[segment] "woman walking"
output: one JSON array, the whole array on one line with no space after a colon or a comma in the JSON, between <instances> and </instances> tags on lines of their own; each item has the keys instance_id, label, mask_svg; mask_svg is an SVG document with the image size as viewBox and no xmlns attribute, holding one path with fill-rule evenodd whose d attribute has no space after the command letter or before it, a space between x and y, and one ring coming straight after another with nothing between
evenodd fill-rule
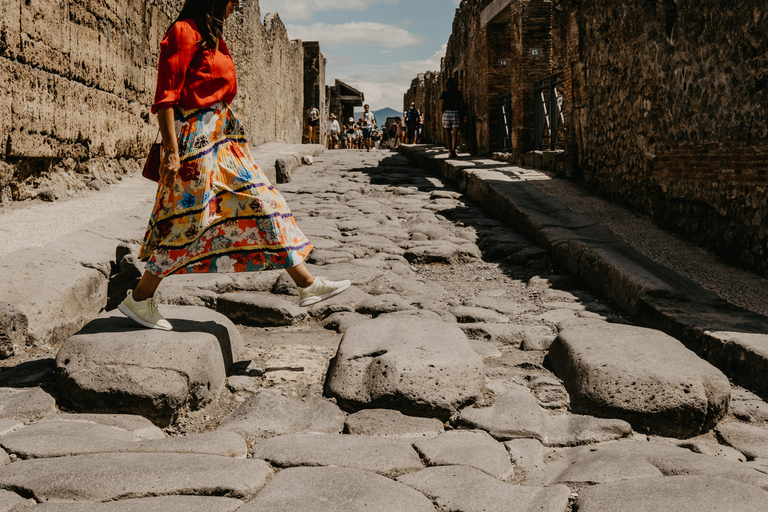
<instances>
[{"instance_id":1,"label":"woman walking","mask_svg":"<svg viewBox=\"0 0 768 512\"><path fill-rule=\"evenodd\" d=\"M334 282L312 275L303 262L313 247L298 228L284 199L252 160L241 123L229 108L237 90L235 65L222 36L224 21L239 4L239 0L186 0L178 18L167 32L161 44L157 88L152 112L157 114L164 149L155 204L139 257L148 264L136 290L129 291L118 310L144 327L171 331L172 325L159 314L153 295L164 277L175 274L258 271L268 269L285 269L297 285L301 306L306 306L338 294L350 286L350 281Z\"/></svg>"},{"instance_id":2,"label":"woman walking","mask_svg":"<svg viewBox=\"0 0 768 512\"><path fill-rule=\"evenodd\" d=\"M458 132L461 125L461 112L463 108L463 99L456 82L454 78L449 78L446 83L446 89L442 94L440 98L440 110L442 113L442 123L445 131L446 145L449 150L449 158L456 158Z\"/></svg>"}]
</instances>

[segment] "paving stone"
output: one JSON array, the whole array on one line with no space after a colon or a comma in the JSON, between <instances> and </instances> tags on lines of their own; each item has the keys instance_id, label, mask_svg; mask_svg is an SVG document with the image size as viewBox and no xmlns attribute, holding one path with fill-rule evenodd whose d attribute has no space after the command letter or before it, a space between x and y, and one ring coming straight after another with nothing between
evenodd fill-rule
<instances>
[{"instance_id":1,"label":"paving stone","mask_svg":"<svg viewBox=\"0 0 768 512\"><path fill-rule=\"evenodd\" d=\"M165 495L175 495L183 493L241 498L253 496L266 482L273 472L264 461L253 459L242 460L225 457L192 454L110 453L18 461L0 469L0 486L14 489L39 501L109 501L126 497L141 497Z\"/></svg>"},{"instance_id":2,"label":"paving stone","mask_svg":"<svg viewBox=\"0 0 768 512\"><path fill-rule=\"evenodd\" d=\"M515 302L507 299L497 297L479 296L465 301L464 306L475 307L493 310L507 316L513 316L525 313L535 309L534 305Z\"/></svg>"},{"instance_id":3,"label":"paving stone","mask_svg":"<svg viewBox=\"0 0 768 512\"><path fill-rule=\"evenodd\" d=\"M128 432L137 438L145 440L160 439L165 439L165 435L163 431L146 418L137 415L119 414L94 414L82 413L80 414L59 414L40 420L42 422L49 421L62 422L67 421L78 422L95 423L123 430Z\"/></svg>"},{"instance_id":4,"label":"paving stone","mask_svg":"<svg viewBox=\"0 0 768 512\"><path fill-rule=\"evenodd\" d=\"M745 455L748 459L768 459L768 427L731 422L718 425L716 430L719 438Z\"/></svg>"},{"instance_id":5,"label":"paving stone","mask_svg":"<svg viewBox=\"0 0 768 512\"><path fill-rule=\"evenodd\" d=\"M681 512L720 511L737 512L753 512L764 511L768 502L768 492L753 486L716 478L693 476L676 476L660 478L646 478L601 484L582 490L576 502L576 507L579 512L656 512L662 510Z\"/></svg>"},{"instance_id":6,"label":"paving stone","mask_svg":"<svg viewBox=\"0 0 768 512\"><path fill-rule=\"evenodd\" d=\"M548 485L559 483L563 484L580 485L588 484L590 485L639 478L647 478L664 476L657 468L645 460L636 457L623 455L613 452L598 452L596 453L584 453L571 458L569 466L552 478Z\"/></svg>"},{"instance_id":7,"label":"paving stone","mask_svg":"<svg viewBox=\"0 0 768 512\"><path fill-rule=\"evenodd\" d=\"M345 431L350 434L374 436L384 436L404 438L432 438L444 433L444 425L438 419L407 416L398 411L389 409L365 409L348 416L345 422Z\"/></svg>"},{"instance_id":8,"label":"paving stone","mask_svg":"<svg viewBox=\"0 0 768 512\"><path fill-rule=\"evenodd\" d=\"M463 244L459 245L448 242L435 242L429 245L425 245L417 246L406 249L404 256L410 263L425 264L437 263L455 265L475 261L481 257L479 249L473 244Z\"/></svg>"},{"instance_id":9,"label":"paving stone","mask_svg":"<svg viewBox=\"0 0 768 512\"><path fill-rule=\"evenodd\" d=\"M7 367L0 369L0 388L5 387L21 388L22 387L40 387L52 383L55 369L55 359L51 358L42 358L22 362L11 367Z\"/></svg>"},{"instance_id":10,"label":"paving stone","mask_svg":"<svg viewBox=\"0 0 768 512\"><path fill-rule=\"evenodd\" d=\"M312 433L286 435L261 441L252 448L253 457L266 460L279 467L312 466L340 466L374 472L392 478L424 467L418 455L408 441L389 437L340 434L323 434Z\"/></svg>"},{"instance_id":11,"label":"paving stone","mask_svg":"<svg viewBox=\"0 0 768 512\"><path fill-rule=\"evenodd\" d=\"M23 422L15 419L7 418L0 418L0 436L2 436L17 430L24 426Z\"/></svg>"},{"instance_id":12,"label":"paving stone","mask_svg":"<svg viewBox=\"0 0 768 512\"><path fill-rule=\"evenodd\" d=\"M554 334L534 334L530 332L526 332L520 345L520 350L527 351L545 351L550 348L556 337Z\"/></svg>"},{"instance_id":13,"label":"paving stone","mask_svg":"<svg viewBox=\"0 0 768 512\"><path fill-rule=\"evenodd\" d=\"M363 291L357 286L351 286L341 294L322 301L316 304L310 306L307 310L310 316L317 318L324 318L336 312L353 312L357 304L371 297L369 294Z\"/></svg>"},{"instance_id":14,"label":"paving stone","mask_svg":"<svg viewBox=\"0 0 768 512\"><path fill-rule=\"evenodd\" d=\"M356 309L358 313L376 316L387 313L406 310L412 310L416 309L409 301L395 294L385 294L373 296L364 300L357 304Z\"/></svg>"},{"instance_id":15,"label":"paving stone","mask_svg":"<svg viewBox=\"0 0 768 512\"><path fill-rule=\"evenodd\" d=\"M219 296L217 303L217 311L233 321L244 324L259 327L271 327L292 325L306 317L306 309L279 298L271 294L245 293L229 293Z\"/></svg>"},{"instance_id":16,"label":"paving stone","mask_svg":"<svg viewBox=\"0 0 768 512\"><path fill-rule=\"evenodd\" d=\"M445 295L446 291L444 287L437 283L411 278L401 278L389 275L385 275L376 279L367 285L366 290L370 293L377 295L392 293L413 299L417 299L426 298L434 300L439 299Z\"/></svg>"},{"instance_id":17,"label":"paving stone","mask_svg":"<svg viewBox=\"0 0 768 512\"><path fill-rule=\"evenodd\" d=\"M0 492L0 512L16 512L29 506L34 504L34 501L26 499L11 491L2 489Z\"/></svg>"},{"instance_id":18,"label":"paving stone","mask_svg":"<svg viewBox=\"0 0 768 512\"><path fill-rule=\"evenodd\" d=\"M211 432L181 437L159 439L143 440L124 430L95 423L50 420L34 424L0 438L0 446L24 459L57 457L97 453L127 453L132 452L155 453L193 453L242 458L247 456L247 448L242 437L231 432Z\"/></svg>"},{"instance_id":19,"label":"paving stone","mask_svg":"<svg viewBox=\"0 0 768 512\"><path fill-rule=\"evenodd\" d=\"M690 437L711 429L727 414L731 391L729 381L719 370L700 358L677 340L660 331L622 324L613 324L597 320L581 320L562 324L558 337L550 348L548 359L554 371L563 381L571 397L571 407L574 412L627 420L637 431L675 437Z\"/></svg>"},{"instance_id":20,"label":"paving stone","mask_svg":"<svg viewBox=\"0 0 768 512\"><path fill-rule=\"evenodd\" d=\"M340 333L345 333L348 328L352 326L370 319L368 316L352 312L338 312L332 314L325 319L322 324L324 328L334 330Z\"/></svg>"},{"instance_id":21,"label":"paving stone","mask_svg":"<svg viewBox=\"0 0 768 512\"><path fill-rule=\"evenodd\" d=\"M731 396L730 411L735 417L744 421L757 422L768 422L768 404L758 396L753 393L741 388L733 388Z\"/></svg>"},{"instance_id":22,"label":"paving stone","mask_svg":"<svg viewBox=\"0 0 768 512\"><path fill-rule=\"evenodd\" d=\"M472 348L480 357L484 359L491 358L498 358L502 356L502 353L492 344L481 340L473 339L469 339L470 344Z\"/></svg>"},{"instance_id":23,"label":"paving stone","mask_svg":"<svg viewBox=\"0 0 768 512\"><path fill-rule=\"evenodd\" d=\"M147 417L160 426L166 426L181 409L200 409L217 398L224 384L227 369L239 358L243 348L242 339L234 324L224 316L208 309L199 307L165 306L160 309L174 327L173 331L150 330L140 327L117 311L104 313L63 344L57 356L57 382L60 392L77 410L111 413L132 413Z\"/></svg>"},{"instance_id":24,"label":"paving stone","mask_svg":"<svg viewBox=\"0 0 768 512\"><path fill-rule=\"evenodd\" d=\"M199 275L173 275L163 281L162 285L158 288L155 298L159 304L164 304L186 306L200 306L215 309L217 299L219 294L229 292L234 289L234 283L231 274L218 274L214 273ZM120 299L121 303L124 296Z\"/></svg>"},{"instance_id":25,"label":"paving stone","mask_svg":"<svg viewBox=\"0 0 768 512\"><path fill-rule=\"evenodd\" d=\"M514 485L502 482L479 470L465 466L447 466L443 467L432 467L400 477L396 480L419 491L435 502L440 510L470 512L528 512L534 510L544 512L566 512L571 491L565 485L558 485L547 488Z\"/></svg>"},{"instance_id":26,"label":"paving stone","mask_svg":"<svg viewBox=\"0 0 768 512\"><path fill-rule=\"evenodd\" d=\"M259 378L255 376L253 377L246 375L235 375L227 378L226 385L229 390L234 393L242 392L255 393L261 388L261 382Z\"/></svg>"},{"instance_id":27,"label":"paving stone","mask_svg":"<svg viewBox=\"0 0 768 512\"><path fill-rule=\"evenodd\" d=\"M269 270L271 271L248 272L229 274L219 274L222 275L227 275L232 278L233 285L233 289L222 290L221 293L231 291L267 292L271 290L277 280L281 275L285 275L285 272L278 270ZM197 274L193 277L199 277Z\"/></svg>"},{"instance_id":28,"label":"paving stone","mask_svg":"<svg viewBox=\"0 0 768 512\"><path fill-rule=\"evenodd\" d=\"M550 415L540 407L527 387L512 385L508 391L497 398L492 406L484 408L468 407L460 411L459 421L463 424L488 431L495 439L504 440L519 438L531 438L540 440L545 446L572 446L607 441L627 436L632 432L629 424L620 420L607 420L585 416L569 415Z\"/></svg>"},{"instance_id":29,"label":"paving stone","mask_svg":"<svg viewBox=\"0 0 768 512\"><path fill-rule=\"evenodd\" d=\"M503 442L514 464L515 471L521 469L527 473L540 469L544 466L544 448L540 441L533 439L526 439L522 438Z\"/></svg>"},{"instance_id":30,"label":"paving stone","mask_svg":"<svg viewBox=\"0 0 768 512\"><path fill-rule=\"evenodd\" d=\"M39 388L0 388L0 417L16 419L22 420L26 422L36 420L56 413L56 403L54 398L47 392Z\"/></svg>"},{"instance_id":31,"label":"paving stone","mask_svg":"<svg viewBox=\"0 0 768 512\"><path fill-rule=\"evenodd\" d=\"M308 263L310 263L321 266L329 264L348 262L356 258L352 252L343 250L321 250L313 250L307 260Z\"/></svg>"},{"instance_id":32,"label":"paving stone","mask_svg":"<svg viewBox=\"0 0 768 512\"><path fill-rule=\"evenodd\" d=\"M299 512L359 512L363 510L370 512L434 512L435 508L425 496L411 488L374 473L341 467L320 467L316 468L291 468L280 471L253 500L241 508L238 512Z\"/></svg>"},{"instance_id":33,"label":"paving stone","mask_svg":"<svg viewBox=\"0 0 768 512\"><path fill-rule=\"evenodd\" d=\"M326 393L351 407L375 407L384 406L408 412L431 413L441 417L447 416L464 404L474 401L482 394L485 380L483 360L474 352L462 331L453 325L400 314L393 314L352 326L345 333L336 355L330 366L326 383Z\"/></svg>"},{"instance_id":34,"label":"paving stone","mask_svg":"<svg viewBox=\"0 0 768 512\"><path fill-rule=\"evenodd\" d=\"M451 309L451 312L456 318L459 323L505 323L509 322L509 318L492 310L475 307L462 306Z\"/></svg>"},{"instance_id":35,"label":"paving stone","mask_svg":"<svg viewBox=\"0 0 768 512\"><path fill-rule=\"evenodd\" d=\"M551 329L545 326L535 326L506 323L494 324L496 323L466 323L458 325L469 338L495 342L507 345L515 346L520 344L525 337L529 335L551 335Z\"/></svg>"},{"instance_id":36,"label":"paving stone","mask_svg":"<svg viewBox=\"0 0 768 512\"><path fill-rule=\"evenodd\" d=\"M334 404L326 400L317 400L304 402L286 397L274 390L261 390L250 397L222 421L219 429L235 432L245 436L253 436L262 437L270 435L279 435L310 432L331 433L340 433L344 426L344 413Z\"/></svg>"},{"instance_id":37,"label":"paving stone","mask_svg":"<svg viewBox=\"0 0 768 512\"><path fill-rule=\"evenodd\" d=\"M414 446L418 451L427 465L432 466L464 465L478 469L500 480L508 479L513 476L514 471L507 452L503 445L485 432L456 430L447 432L433 439L414 441Z\"/></svg>"},{"instance_id":38,"label":"paving stone","mask_svg":"<svg viewBox=\"0 0 768 512\"><path fill-rule=\"evenodd\" d=\"M244 504L240 500L229 498L202 496L161 496L146 498L128 499L104 503L89 502L67 503L60 503L52 502L39 504L34 507L34 512L143 512L152 511L175 512L235 512Z\"/></svg>"}]
</instances>

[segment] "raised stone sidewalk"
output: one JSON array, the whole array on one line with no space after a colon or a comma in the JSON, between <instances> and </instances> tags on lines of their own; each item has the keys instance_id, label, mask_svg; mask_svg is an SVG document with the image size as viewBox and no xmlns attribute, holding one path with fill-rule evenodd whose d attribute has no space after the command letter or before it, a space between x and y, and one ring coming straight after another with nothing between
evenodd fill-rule
<instances>
[{"instance_id":1,"label":"raised stone sidewalk","mask_svg":"<svg viewBox=\"0 0 768 512\"><path fill-rule=\"evenodd\" d=\"M691 280L659 264L642 254L606 227L587 216L573 211L537 187L537 181L550 180L550 175L493 160L464 155L456 159L449 159L446 149L432 146L404 146L399 150L421 166L448 180L469 197L483 206L489 214L513 226L548 251L553 259L589 284L591 288L620 307L622 311L639 324L666 332L719 368L731 378L761 392L768 392L768 318L730 303Z\"/></svg>"}]
</instances>

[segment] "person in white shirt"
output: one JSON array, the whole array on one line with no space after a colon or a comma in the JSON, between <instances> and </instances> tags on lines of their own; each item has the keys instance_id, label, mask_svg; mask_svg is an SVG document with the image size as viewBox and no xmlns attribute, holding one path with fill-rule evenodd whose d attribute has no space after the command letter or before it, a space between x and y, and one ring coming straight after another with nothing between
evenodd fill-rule
<instances>
[{"instance_id":1,"label":"person in white shirt","mask_svg":"<svg viewBox=\"0 0 768 512\"><path fill-rule=\"evenodd\" d=\"M308 139L310 144L315 144L315 139L316 131L320 124L320 112L316 107L314 102L312 102L306 114L306 121L308 128Z\"/></svg>"},{"instance_id":2,"label":"person in white shirt","mask_svg":"<svg viewBox=\"0 0 768 512\"><path fill-rule=\"evenodd\" d=\"M336 118L335 114L331 113L329 118L326 129L327 133L327 145L328 149L338 149L339 138L341 130L340 126Z\"/></svg>"},{"instance_id":3,"label":"person in white shirt","mask_svg":"<svg viewBox=\"0 0 768 512\"><path fill-rule=\"evenodd\" d=\"M371 140L373 128L376 123L375 115L371 112L368 103L364 107L364 112L360 114L359 122L365 147L369 152L371 148Z\"/></svg>"}]
</instances>

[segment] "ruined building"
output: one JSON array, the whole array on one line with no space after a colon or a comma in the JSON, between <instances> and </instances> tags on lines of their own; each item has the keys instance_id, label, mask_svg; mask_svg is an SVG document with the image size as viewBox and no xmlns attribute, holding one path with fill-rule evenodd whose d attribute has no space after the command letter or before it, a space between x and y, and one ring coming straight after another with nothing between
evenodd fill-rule
<instances>
[{"instance_id":1,"label":"ruined building","mask_svg":"<svg viewBox=\"0 0 768 512\"><path fill-rule=\"evenodd\" d=\"M326 95L325 74L326 59L321 52L319 42L303 42L304 54L304 112L306 113L313 102L320 113L320 124L315 141L309 141L307 137L307 131L304 132L303 142L323 144L325 140L326 128L326 120L329 114L328 104Z\"/></svg>"},{"instance_id":2,"label":"ruined building","mask_svg":"<svg viewBox=\"0 0 768 512\"><path fill-rule=\"evenodd\" d=\"M364 94L350 85L336 78L334 86L328 86L327 91L327 95L329 102L330 113L336 114L340 125L348 124L349 117L358 120L354 113L355 107L359 107L364 105Z\"/></svg>"},{"instance_id":3,"label":"ruined building","mask_svg":"<svg viewBox=\"0 0 768 512\"><path fill-rule=\"evenodd\" d=\"M154 94L159 43L180 9L184 0L118 0L106 3L83 0L1 0L0 5L0 121L0 201L22 200L37 196L51 198L99 181L111 182L124 172L137 171L157 133L157 123L149 113ZM266 14L262 24L259 2L249 0L226 24L225 37L237 66L239 91L233 107L243 122L250 143L256 145L268 141L301 142L306 83L323 84L315 89L324 93L324 64L304 70L304 44L288 39L285 27L276 14ZM311 47L312 61L325 63L318 47Z\"/></svg>"},{"instance_id":4,"label":"ruined building","mask_svg":"<svg viewBox=\"0 0 768 512\"><path fill-rule=\"evenodd\" d=\"M768 176L768 5L764 1L654 0L627 3L608 0L463 0L456 14L441 71L417 76L405 97L405 104L415 100L427 113L425 134L435 143L443 143L437 100L448 76L457 77L468 107L468 122L463 132L464 143L475 154L505 151L512 160L520 161L536 147L536 100L544 93L546 107L551 107L548 88L534 94L534 82L555 76L561 109L556 148L564 152L564 173L619 201L652 215L659 223L713 249L729 261L746 266L764 275L768 272Z\"/></svg>"}]
</instances>

